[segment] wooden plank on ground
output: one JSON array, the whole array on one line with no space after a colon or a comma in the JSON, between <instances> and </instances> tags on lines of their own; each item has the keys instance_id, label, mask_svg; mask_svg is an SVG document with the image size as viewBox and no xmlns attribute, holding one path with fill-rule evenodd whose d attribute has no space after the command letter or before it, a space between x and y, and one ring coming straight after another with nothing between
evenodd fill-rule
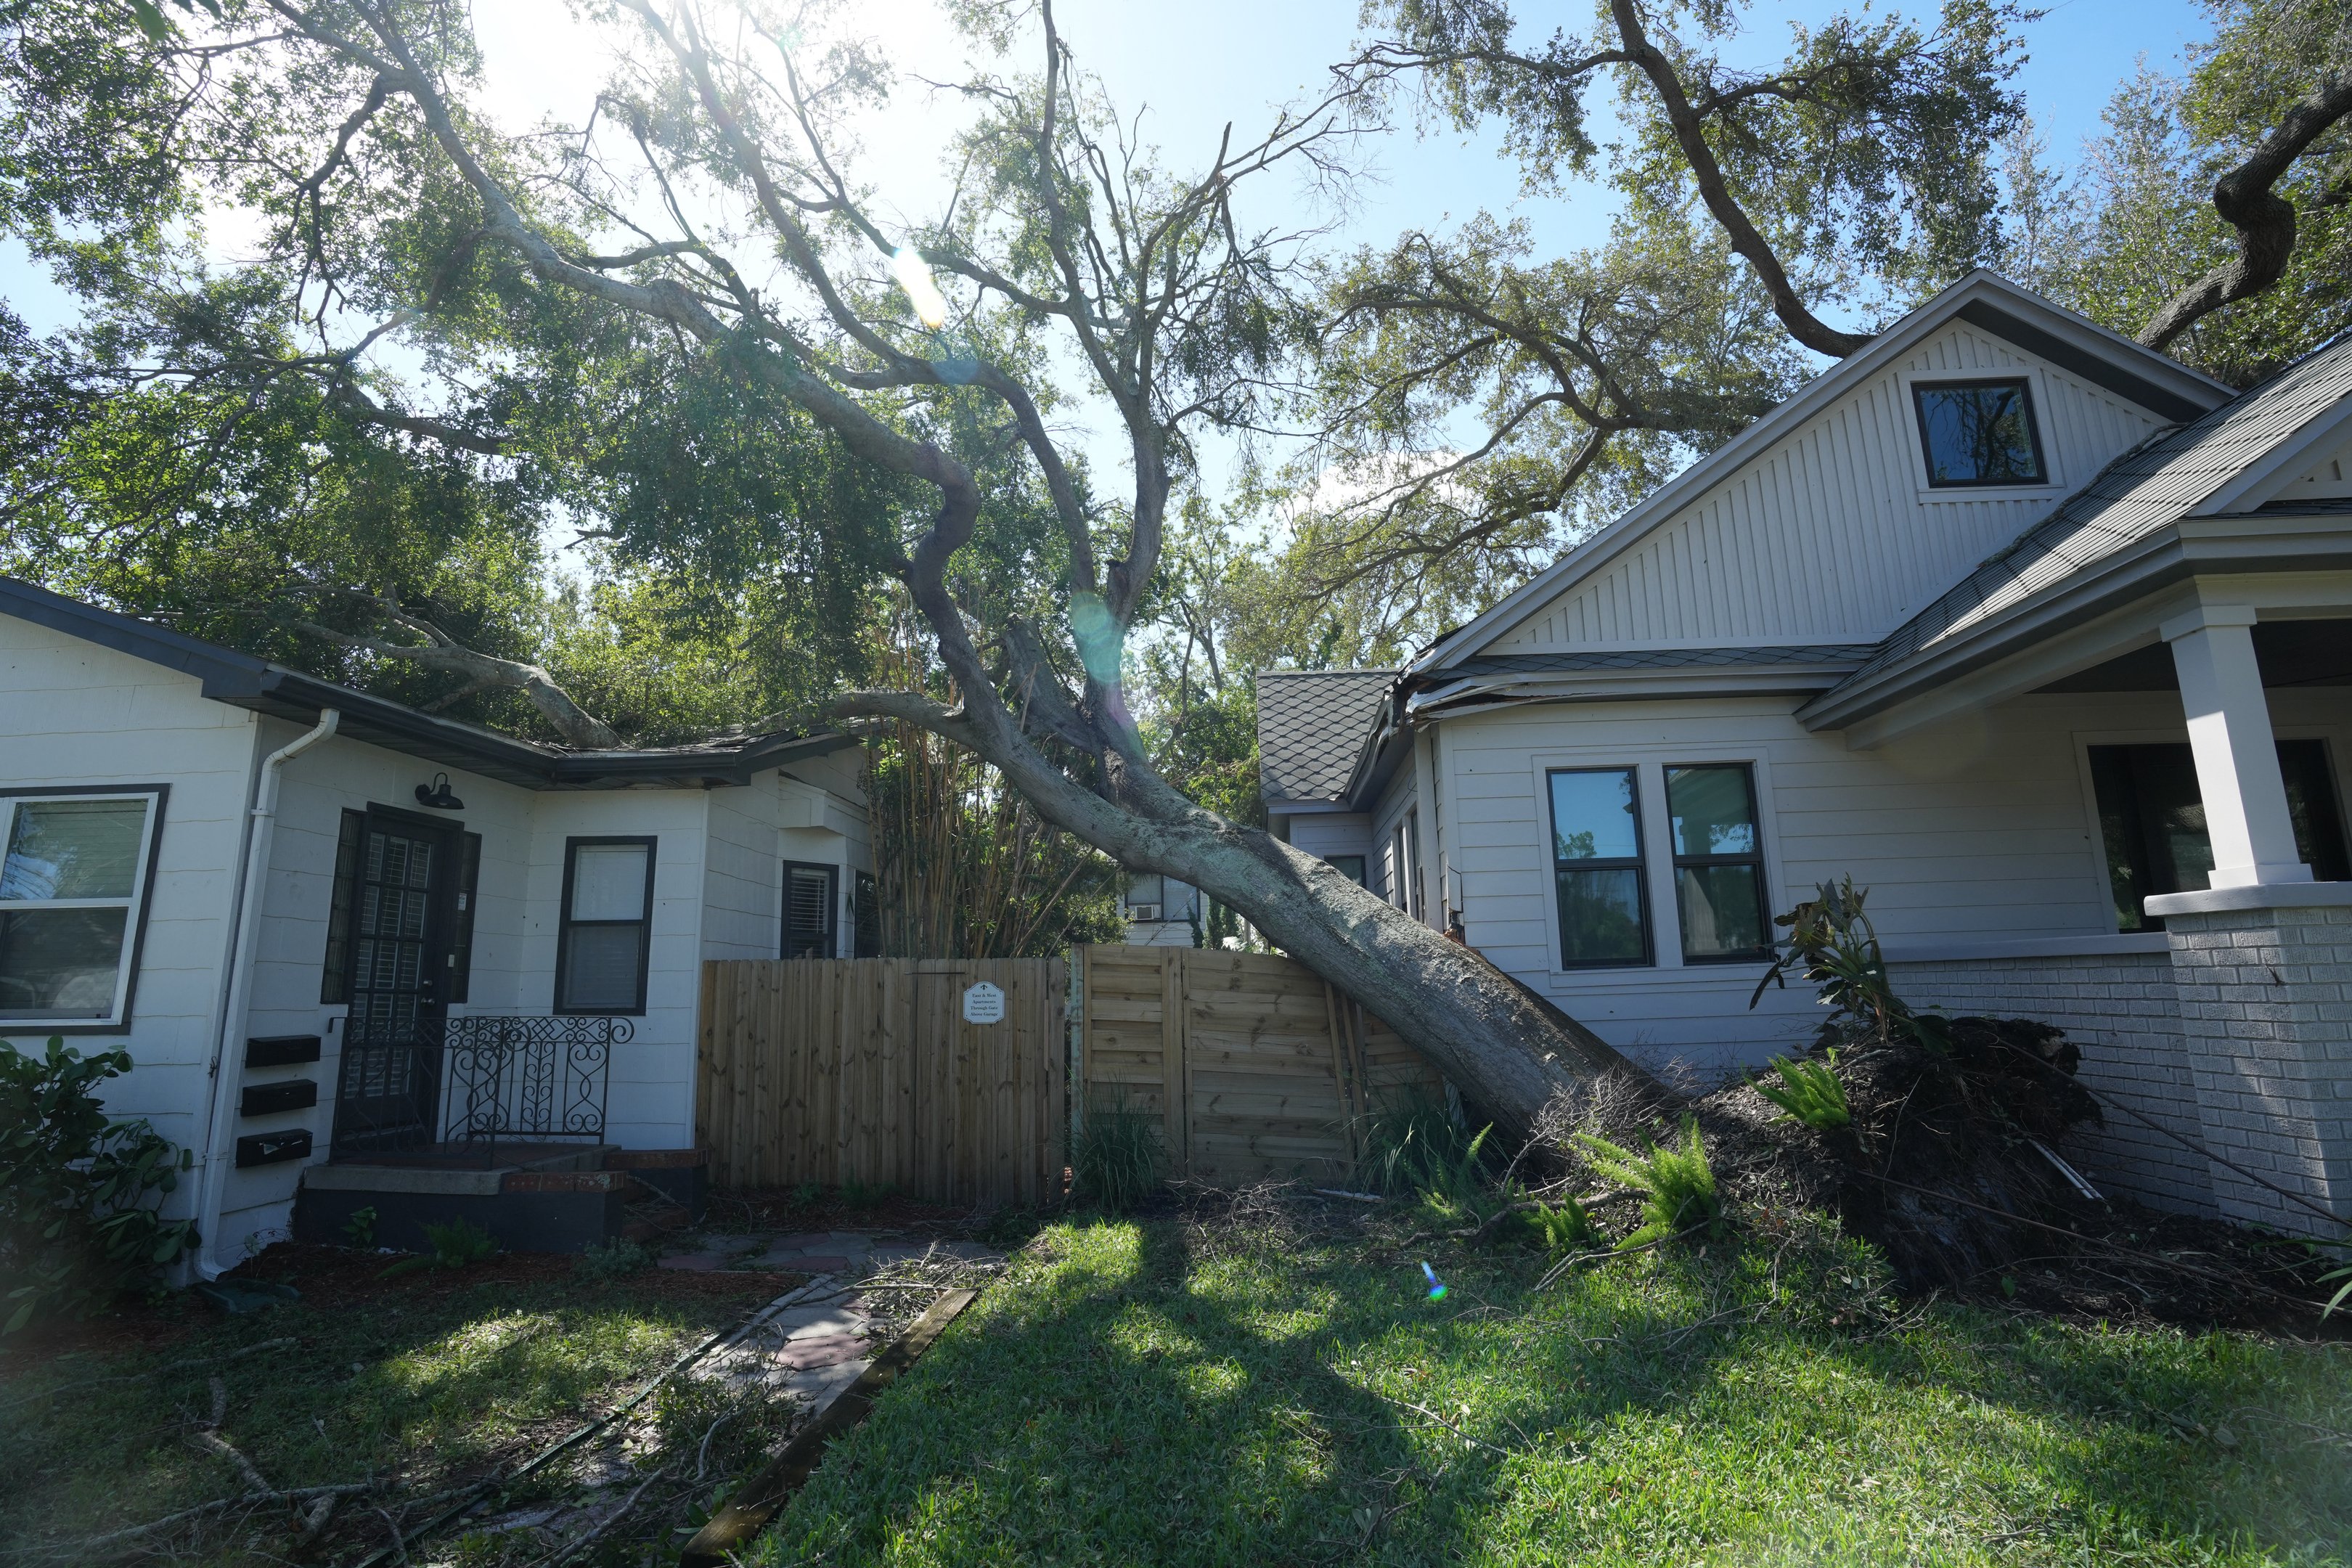
<instances>
[{"instance_id":1,"label":"wooden plank on ground","mask_svg":"<svg viewBox=\"0 0 2352 1568\"><path fill-rule=\"evenodd\" d=\"M858 1378L795 1434L767 1467L745 1483L687 1544L679 1560L680 1568L721 1568L771 1521L813 1473L831 1441L862 1423L885 1388L902 1375L977 1297L976 1290L960 1289L945 1292L908 1331L885 1349Z\"/></svg>"}]
</instances>

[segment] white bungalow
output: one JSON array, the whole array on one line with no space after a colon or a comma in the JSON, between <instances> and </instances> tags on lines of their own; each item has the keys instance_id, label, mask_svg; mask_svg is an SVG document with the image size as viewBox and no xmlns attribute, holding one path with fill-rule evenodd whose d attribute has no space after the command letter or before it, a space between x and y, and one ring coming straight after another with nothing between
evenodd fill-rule
<instances>
[{"instance_id":1,"label":"white bungalow","mask_svg":"<svg viewBox=\"0 0 2352 1568\"><path fill-rule=\"evenodd\" d=\"M496 1140L519 1157L573 1144L618 1147L617 1166L692 1166L698 966L702 959L853 955L870 868L855 742L837 732L598 754L541 746L418 710L0 577L0 1037L29 1052L56 1034L86 1049L128 1047L135 1068L111 1085L110 1112L144 1118L198 1158L196 1179L177 1201L204 1230L203 1268L215 1273L289 1228L299 1185L333 1153L387 1161ZM581 1177L603 1235L626 1182ZM495 1230L541 1223L499 1207L499 1183L489 1181L480 1210Z\"/></svg>"},{"instance_id":2,"label":"white bungalow","mask_svg":"<svg viewBox=\"0 0 2352 1568\"><path fill-rule=\"evenodd\" d=\"M2095 1089L2238 1164L2352 1215L2352 891L2344 826L2352 707L2352 342L2331 346L2242 395L1986 272L1952 285L1402 670L1262 676L1260 731L1268 812L1291 843L1366 868L1370 886L1434 927L1460 923L1472 945L1641 1061L1717 1077L1804 1040L1817 1014L1801 990L1748 1007L1778 912L1845 874L1864 886L1900 990L1914 1002L2056 1022L2083 1047ZM2122 1115L2085 1144L2084 1162L2107 1182L2179 1208L2305 1225L2277 1195Z\"/></svg>"}]
</instances>

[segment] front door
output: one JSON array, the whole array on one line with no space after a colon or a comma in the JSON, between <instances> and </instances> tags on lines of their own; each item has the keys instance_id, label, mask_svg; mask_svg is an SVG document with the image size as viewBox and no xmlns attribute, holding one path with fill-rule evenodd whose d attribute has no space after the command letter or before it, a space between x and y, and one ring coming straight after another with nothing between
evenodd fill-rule
<instances>
[{"instance_id":1,"label":"front door","mask_svg":"<svg viewBox=\"0 0 2352 1568\"><path fill-rule=\"evenodd\" d=\"M352 978L335 1140L338 1149L388 1148L432 1142L437 1135L441 1023L447 999L440 994L453 931L449 906L455 858L454 835L444 829L370 811L365 825L352 915Z\"/></svg>"}]
</instances>

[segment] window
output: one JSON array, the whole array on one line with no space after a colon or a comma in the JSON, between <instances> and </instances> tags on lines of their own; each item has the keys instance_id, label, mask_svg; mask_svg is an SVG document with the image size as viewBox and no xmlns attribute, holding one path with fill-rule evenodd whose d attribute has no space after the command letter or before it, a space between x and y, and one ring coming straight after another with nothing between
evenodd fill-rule
<instances>
[{"instance_id":1,"label":"window","mask_svg":"<svg viewBox=\"0 0 2352 1568\"><path fill-rule=\"evenodd\" d=\"M1327 858L1328 863L1336 869L1360 885L1366 885L1366 857L1359 855L1340 855Z\"/></svg>"},{"instance_id":2,"label":"window","mask_svg":"<svg viewBox=\"0 0 2352 1568\"><path fill-rule=\"evenodd\" d=\"M782 958L789 959L829 959L836 956L836 913L837 868L826 863L784 862Z\"/></svg>"},{"instance_id":3,"label":"window","mask_svg":"<svg viewBox=\"0 0 2352 1568\"><path fill-rule=\"evenodd\" d=\"M1643 864L1642 835L1633 768L1558 771L1549 774L1562 967L1647 965L1651 961L1651 942Z\"/></svg>"},{"instance_id":4,"label":"window","mask_svg":"<svg viewBox=\"0 0 2352 1568\"><path fill-rule=\"evenodd\" d=\"M568 839L555 982L555 1011L560 1014L643 1015L646 1009L646 975L653 898L651 878L656 839L649 837L576 837Z\"/></svg>"},{"instance_id":5,"label":"window","mask_svg":"<svg viewBox=\"0 0 2352 1568\"><path fill-rule=\"evenodd\" d=\"M1393 827L1388 851L1391 870L1389 881L1388 900L1417 920L1423 918L1423 910L1417 839L1411 810Z\"/></svg>"},{"instance_id":6,"label":"window","mask_svg":"<svg viewBox=\"0 0 2352 1568\"><path fill-rule=\"evenodd\" d=\"M165 787L157 785L132 789L61 790L0 795L0 1021L89 1027L127 1025Z\"/></svg>"},{"instance_id":7,"label":"window","mask_svg":"<svg viewBox=\"0 0 2352 1568\"><path fill-rule=\"evenodd\" d=\"M1936 488L2039 484L2048 479L2028 384L2022 379L1913 384L1913 390L1929 485Z\"/></svg>"},{"instance_id":8,"label":"window","mask_svg":"<svg viewBox=\"0 0 2352 1568\"><path fill-rule=\"evenodd\" d=\"M2156 894L2206 889L2214 863L2191 746L2179 743L2090 746L2088 753L2117 929L2124 931L2161 931L2162 922L2143 913L2143 900ZM2298 852L2321 881L2352 879L2330 762L2325 742L2307 739L2279 741L2277 750Z\"/></svg>"},{"instance_id":9,"label":"window","mask_svg":"<svg viewBox=\"0 0 2352 1568\"><path fill-rule=\"evenodd\" d=\"M1664 770L1683 955L1685 963L1726 962L1769 957L1770 946L1761 851L1750 770L1745 764L1672 765Z\"/></svg>"},{"instance_id":10,"label":"window","mask_svg":"<svg viewBox=\"0 0 2352 1568\"><path fill-rule=\"evenodd\" d=\"M1125 897L1125 903L1129 918L1132 920L1155 921L1162 918L1165 887L1164 879L1157 874L1139 874L1130 878Z\"/></svg>"}]
</instances>

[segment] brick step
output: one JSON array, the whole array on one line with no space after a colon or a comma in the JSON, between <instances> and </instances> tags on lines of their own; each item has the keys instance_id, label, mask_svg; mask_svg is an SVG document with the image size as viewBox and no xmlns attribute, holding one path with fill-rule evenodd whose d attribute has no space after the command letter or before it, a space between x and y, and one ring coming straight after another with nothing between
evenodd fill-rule
<instances>
[{"instance_id":1,"label":"brick step","mask_svg":"<svg viewBox=\"0 0 2352 1568\"><path fill-rule=\"evenodd\" d=\"M628 1203L621 1230L622 1237L630 1241L647 1243L692 1228L692 1218L686 1207L657 1193L640 1187L641 1200Z\"/></svg>"}]
</instances>

